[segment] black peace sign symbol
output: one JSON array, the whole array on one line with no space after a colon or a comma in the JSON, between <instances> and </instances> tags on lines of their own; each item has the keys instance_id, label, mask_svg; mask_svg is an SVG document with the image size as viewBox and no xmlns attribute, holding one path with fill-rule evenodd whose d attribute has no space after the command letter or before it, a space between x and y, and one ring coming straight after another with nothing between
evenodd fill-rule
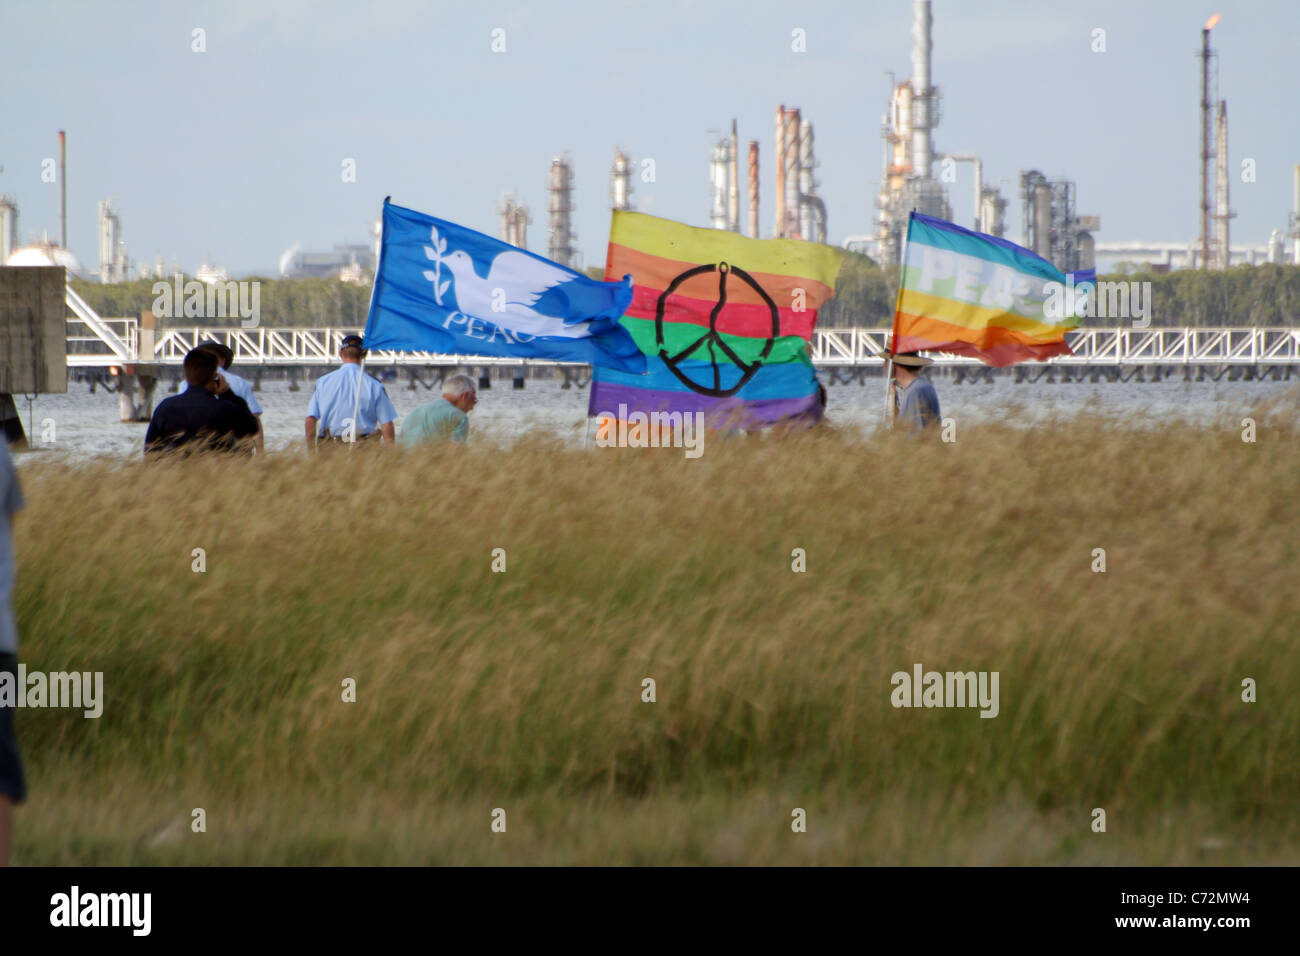
<instances>
[{"instance_id":1,"label":"black peace sign symbol","mask_svg":"<svg viewBox=\"0 0 1300 956\"><path fill-rule=\"evenodd\" d=\"M656 309L656 338L659 356L682 383L697 393L718 397L732 396L751 379L762 366L780 332L779 311L773 300L751 275L741 268L722 262L693 267L677 275L659 297ZM771 333L766 340L760 353L752 363L746 363L729 347L717 330L718 317L726 302L727 276L734 273L760 296L770 312L772 323ZM669 297L684 282L695 276L716 271L719 276L717 301L710 313L709 329L685 348L672 355L666 351L663 329L665 306ZM706 343L709 350L712 378L712 386L695 381L678 367L681 362ZM718 355L715 349L722 352L742 373L738 381L729 387L722 387Z\"/></svg>"}]
</instances>

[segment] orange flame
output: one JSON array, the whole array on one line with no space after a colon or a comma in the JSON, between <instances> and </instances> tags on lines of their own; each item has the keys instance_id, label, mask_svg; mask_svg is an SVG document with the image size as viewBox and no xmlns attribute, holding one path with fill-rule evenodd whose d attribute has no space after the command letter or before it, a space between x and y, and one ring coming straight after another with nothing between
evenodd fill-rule
<instances>
[{"instance_id":1,"label":"orange flame","mask_svg":"<svg viewBox=\"0 0 1300 956\"><path fill-rule=\"evenodd\" d=\"M1208 31L1212 29L1221 20L1221 16L1218 14L1213 14L1207 21L1204 29Z\"/></svg>"}]
</instances>

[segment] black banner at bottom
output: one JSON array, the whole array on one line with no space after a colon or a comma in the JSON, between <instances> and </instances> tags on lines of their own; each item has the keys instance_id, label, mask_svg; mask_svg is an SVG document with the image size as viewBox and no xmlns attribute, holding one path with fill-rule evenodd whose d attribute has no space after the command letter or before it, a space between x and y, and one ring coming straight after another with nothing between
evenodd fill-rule
<instances>
[{"instance_id":1,"label":"black banner at bottom","mask_svg":"<svg viewBox=\"0 0 1300 956\"><path fill-rule=\"evenodd\" d=\"M265 868L16 868L0 872L0 906L5 944L34 937L113 941L213 942L287 939L299 944L381 939L418 933L433 941L452 930L495 941L508 937L586 939L630 946L680 928L695 942L757 938L772 944L788 936L808 943L847 933L851 939L910 937L920 941L1017 942L1131 938L1147 945L1205 940L1221 946L1280 934L1291 921L1282 913L1293 897L1296 871L1282 868L1107 868L963 868L778 869L672 868L642 869Z\"/></svg>"}]
</instances>

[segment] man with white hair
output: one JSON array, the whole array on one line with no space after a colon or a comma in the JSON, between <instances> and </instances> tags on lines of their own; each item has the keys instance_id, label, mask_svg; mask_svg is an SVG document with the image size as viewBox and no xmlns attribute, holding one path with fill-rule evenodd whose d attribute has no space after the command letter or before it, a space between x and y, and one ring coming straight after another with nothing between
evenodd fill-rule
<instances>
[{"instance_id":1,"label":"man with white hair","mask_svg":"<svg viewBox=\"0 0 1300 956\"><path fill-rule=\"evenodd\" d=\"M443 384L441 398L421 406L408 415L402 424L399 440L400 444L407 447L448 439L462 443L467 439L469 428L468 413L477 405L477 389L474 380L464 373L450 376Z\"/></svg>"}]
</instances>

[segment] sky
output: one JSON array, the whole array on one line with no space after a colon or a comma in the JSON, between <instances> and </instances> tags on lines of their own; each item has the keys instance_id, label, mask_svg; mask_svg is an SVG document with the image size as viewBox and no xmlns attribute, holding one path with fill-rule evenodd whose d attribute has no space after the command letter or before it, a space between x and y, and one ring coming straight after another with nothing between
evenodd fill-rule
<instances>
[{"instance_id":1,"label":"sky","mask_svg":"<svg viewBox=\"0 0 1300 956\"><path fill-rule=\"evenodd\" d=\"M585 266L603 264L609 225L609 170L615 148L654 162L655 182L634 182L638 210L698 225L709 224L709 148L735 116L741 142L760 142L760 235L771 234L773 121L778 104L799 108L814 123L820 194L827 204L830 242L870 232L883 161L880 128L890 80L911 75L911 0L620 0L525 2L398 0L227 0L220 2L2 0L0 14L0 191L19 202L19 243L59 231L59 186L41 181L42 161L57 156L57 130L68 130L68 243L87 269L97 269L97 202L113 199L131 259L144 265L160 254L191 272L207 259L236 275L275 274L281 254L295 242L310 251L367 240L384 198L497 236L496 207L513 190L531 209L528 246L546 252L546 183L552 157L567 151L575 166L575 230ZM1192 241L1199 232L1199 32L1210 13L1223 14L1212 38L1220 60L1219 94L1228 104L1234 243L1265 243L1274 228L1286 228L1300 139L1295 103L1300 2L1277 0L934 0L933 79L944 97L935 150L980 154L986 184L999 185L1008 200L1008 238L1019 239L1018 173L1029 168L1077 182L1077 212L1101 216L1100 240ZM971 220L971 169L960 164L950 197L956 222ZM1255 182L1242 182L1242 160L1253 160ZM355 182L344 181L347 160L355 163ZM1105 52L1095 52L1097 29L1104 30Z\"/></svg>"}]
</instances>

